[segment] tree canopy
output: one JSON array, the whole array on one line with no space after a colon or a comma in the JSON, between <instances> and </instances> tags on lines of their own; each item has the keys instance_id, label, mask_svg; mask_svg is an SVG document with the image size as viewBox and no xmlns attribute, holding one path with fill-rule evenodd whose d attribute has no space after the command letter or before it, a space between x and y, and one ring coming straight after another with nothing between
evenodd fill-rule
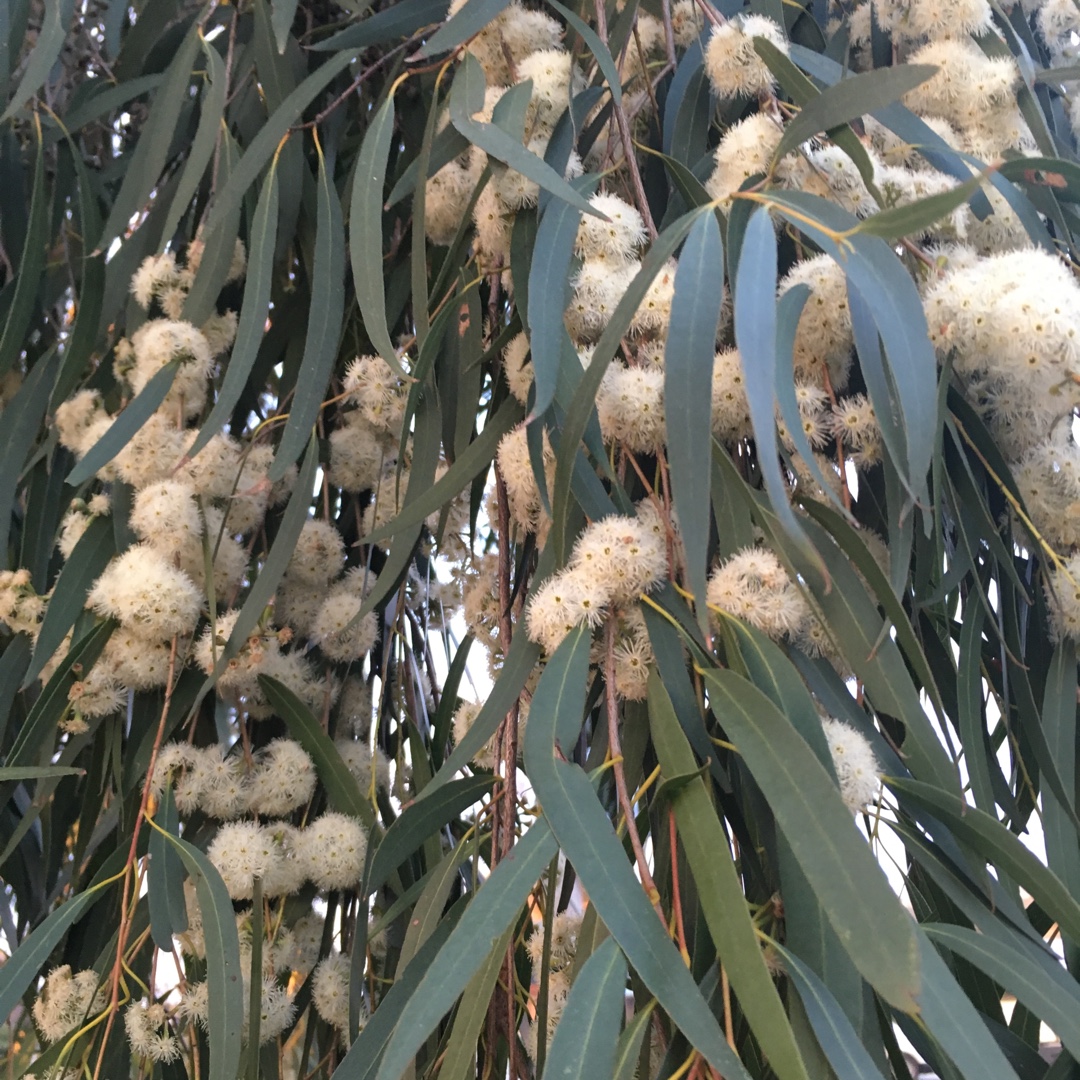
<instances>
[{"instance_id":1,"label":"tree canopy","mask_svg":"<svg viewBox=\"0 0 1080 1080\"><path fill-rule=\"evenodd\" d=\"M9 1079L365 1080L574 1077L590 1080L904 1080L904 1044L948 1080L1064 1080L1080 1061L1080 833L1076 756L1080 601L1080 212L1080 9L1070 0L595 0L242 0L230 3L10 0L0 22L5 106L0 122L0 921L0 1012ZM1047 1031L1062 1047L1054 1065L1039 1054Z\"/></svg>"}]
</instances>

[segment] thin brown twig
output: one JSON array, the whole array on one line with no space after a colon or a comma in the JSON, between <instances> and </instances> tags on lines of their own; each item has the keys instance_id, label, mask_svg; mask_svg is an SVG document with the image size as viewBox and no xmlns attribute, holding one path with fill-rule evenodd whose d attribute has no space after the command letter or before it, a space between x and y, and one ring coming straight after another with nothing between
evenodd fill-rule
<instances>
[{"instance_id":1,"label":"thin brown twig","mask_svg":"<svg viewBox=\"0 0 1080 1080\"><path fill-rule=\"evenodd\" d=\"M132 916L131 894L133 871L137 857L137 847L143 820L147 809L155 766L163 739L176 681L176 666L178 646L178 637L174 634L171 644L165 695L160 718L151 753L138 812L136 816L124 872L124 884L122 897L120 925L118 931L116 954L111 975L109 1014L99 1050L92 1080L99 1080L106 1049L118 1009L120 981L128 938L131 930Z\"/></svg>"},{"instance_id":2,"label":"thin brown twig","mask_svg":"<svg viewBox=\"0 0 1080 1080\"><path fill-rule=\"evenodd\" d=\"M842 434L838 430L835 434L837 463L839 467L841 486L841 498L846 511L851 512L851 497L847 482L846 465ZM837 405L837 397L832 384L827 364L822 365L824 387L834 411Z\"/></svg>"},{"instance_id":3,"label":"thin brown twig","mask_svg":"<svg viewBox=\"0 0 1080 1080\"><path fill-rule=\"evenodd\" d=\"M665 48L668 66L673 68L677 65L676 46L672 19L671 0L661 0L661 10L665 36Z\"/></svg>"},{"instance_id":4,"label":"thin brown twig","mask_svg":"<svg viewBox=\"0 0 1080 1080\"><path fill-rule=\"evenodd\" d=\"M651 240L655 240L658 234L646 197L640 172L634 151L634 145L626 113L620 102L612 99L612 109L619 132L635 198L647 229ZM607 15L604 0L596 0L595 6L598 36L606 47L608 41Z\"/></svg>"},{"instance_id":5,"label":"thin brown twig","mask_svg":"<svg viewBox=\"0 0 1080 1080\"><path fill-rule=\"evenodd\" d=\"M731 1003L730 985L725 966L721 963L720 968L722 993L724 1013L725 1035L729 1046L734 1053L736 1049Z\"/></svg>"},{"instance_id":6,"label":"thin brown twig","mask_svg":"<svg viewBox=\"0 0 1080 1080\"><path fill-rule=\"evenodd\" d=\"M230 27L224 73L226 96L228 96L228 89L232 74L238 14L234 7ZM211 184L211 194L215 192L217 188L222 142L223 125L219 125L215 143L213 166Z\"/></svg>"},{"instance_id":7,"label":"thin brown twig","mask_svg":"<svg viewBox=\"0 0 1080 1080\"><path fill-rule=\"evenodd\" d=\"M685 932L684 919L682 910L677 849L678 841L674 811L669 806L668 811L669 839L673 893L672 900L674 911L676 935L679 949L685 963L690 967L690 959Z\"/></svg>"},{"instance_id":8,"label":"thin brown twig","mask_svg":"<svg viewBox=\"0 0 1080 1080\"><path fill-rule=\"evenodd\" d=\"M643 886L666 931L667 924L659 899L659 893L647 862L628 793L622 759L617 701L615 687L615 636L618 616L611 614L608 618L605 628L605 690L609 746L619 805L626 822L627 829Z\"/></svg>"}]
</instances>

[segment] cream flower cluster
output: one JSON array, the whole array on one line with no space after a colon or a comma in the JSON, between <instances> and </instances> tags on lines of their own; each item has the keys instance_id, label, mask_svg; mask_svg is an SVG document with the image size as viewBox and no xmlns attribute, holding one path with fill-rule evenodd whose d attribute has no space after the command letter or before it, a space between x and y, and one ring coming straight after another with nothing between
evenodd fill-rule
<instances>
[{"instance_id":1,"label":"cream flower cluster","mask_svg":"<svg viewBox=\"0 0 1080 1080\"><path fill-rule=\"evenodd\" d=\"M247 819L223 824L209 845L207 855L218 870L232 898L238 900L251 899L256 878L261 880L264 895L270 897L285 896L298 892L306 880L327 891L356 886L362 875L367 846L366 832L360 822L344 814L328 811L305 827L299 828L280 820L263 825Z\"/></svg>"},{"instance_id":2,"label":"cream flower cluster","mask_svg":"<svg viewBox=\"0 0 1080 1080\"><path fill-rule=\"evenodd\" d=\"M709 578L706 597L715 625L719 626L719 612L742 619L774 640L788 641L810 656L826 656L834 663L839 662L824 627L814 614L797 586L774 554L765 547L743 548L716 567Z\"/></svg>"},{"instance_id":3,"label":"cream flower cluster","mask_svg":"<svg viewBox=\"0 0 1080 1080\"><path fill-rule=\"evenodd\" d=\"M850 810L857 813L875 802L880 786L879 776L881 769L871 745L865 736L853 727L831 717L822 717L822 727L827 741L840 788L841 797Z\"/></svg>"},{"instance_id":4,"label":"cream flower cluster","mask_svg":"<svg viewBox=\"0 0 1080 1080\"><path fill-rule=\"evenodd\" d=\"M144 1000L131 1003L124 1012L124 1018L127 1037L133 1053L152 1062L170 1062L179 1058L183 1052L180 1040L173 1034L168 1023L168 1015L164 1006L158 1002L149 1003Z\"/></svg>"},{"instance_id":5,"label":"cream flower cluster","mask_svg":"<svg viewBox=\"0 0 1080 1080\"><path fill-rule=\"evenodd\" d=\"M1047 587L1052 628L1056 636L1079 637L1080 623L1072 552L1080 547L1080 449L1073 438L1072 417L1080 402L1080 287L1065 263L1041 249L1029 248L984 258L962 250L956 252L944 273L927 288L924 300L930 332L942 360L951 359L952 369L1008 460L1031 522L1043 540L1068 556L1064 571L1060 566L1047 567Z\"/></svg>"},{"instance_id":6,"label":"cream flower cluster","mask_svg":"<svg viewBox=\"0 0 1080 1080\"><path fill-rule=\"evenodd\" d=\"M651 504L642 503L636 517L613 515L590 524L576 540L570 560L566 567L546 580L534 591L527 608L527 632L549 654L553 653L569 632L582 622L593 628L599 626L609 611L634 604L640 595L649 591L666 578L669 570L666 529L663 521Z\"/></svg>"},{"instance_id":7,"label":"cream flower cluster","mask_svg":"<svg viewBox=\"0 0 1080 1080\"><path fill-rule=\"evenodd\" d=\"M312 999L319 1016L327 1023L338 1030L347 1043L349 1034L350 994L350 956L339 952L333 952L319 962L312 976ZM369 1018L366 1005L362 1005L358 1021L358 1030L363 1030Z\"/></svg>"},{"instance_id":8,"label":"cream flower cluster","mask_svg":"<svg viewBox=\"0 0 1080 1080\"><path fill-rule=\"evenodd\" d=\"M754 97L771 92L775 86L775 78L754 47L755 37L767 41L786 55L788 51L788 44L781 27L770 18L760 15L747 15L734 18L716 26L711 33L705 53L705 69L714 91L720 99Z\"/></svg>"},{"instance_id":9,"label":"cream flower cluster","mask_svg":"<svg viewBox=\"0 0 1080 1080\"><path fill-rule=\"evenodd\" d=\"M292 926L272 924L265 926L266 936L262 943L262 970L254 974L260 981L260 1012L259 1035L260 1046L270 1042L291 1026L296 1015L294 978L297 983L309 973L317 960L324 922L312 912L300 917ZM208 983L187 981L173 1019L183 1026L196 1025L206 1030L208 1024L210 1003ZM188 930L177 938L184 953L201 959L205 958L205 943L201 918L191 882L185 883L185 895L189 924ZM251 911L247 910L236 915L244 1001L249 1001L252 972L253 946ZM245 1008L240 1037L246 1043L249 1038L249 1019Z\"/></svg>"},{"instance_id":10,"label":"cream flower cluster","mask_svg":"<svg viewBox=\"0 0 1080 1080\"><path fill-rule=\"evenodd\" d=\"M456 745L461 742L473 725L481 710L481 704L463 700L454 713L451 732L453 741ZM496 770L500 762L497 730L472 757L472 762L483 769ZM517 744L519 757L523 749L523 742L529 714L529 704L525 701L519 701L517 721Z\"/></svg>"},{"instance_id":11,"label":"cream flower cluster","mask_svg":"<svg viewBox=\"0 0 1080 1080\"><path fill-rule=\"evenodd\" d=\"M272 741L247 762L241 753L228 753L219 743L200 748L184 742L171 742L162 747L151 785L154 795L160 797L167 784L171 784L177 808L185 816L199 810L219 820L230 820L247 813L280 818L306 805L315 790L316 774L312 759L299 744L289 739L280 738Z\"/></svg>"},{"instance_id":12,"label":"cream flower cluster","mask_svg":"<svg viewBox=\"0 0 1080 1080\"><path fill-rule=\"evenodd\" d=\"M84 970L73 974L69 964L50 970L31 1008L34 1022L43 1039L48 1042L55 1042L63 1038L88 1019L101 1012L107 1006L107 989L96 971Z\"/></svg>"},{"instance_id":13,"label":"cream flower cluster","mask_svg":"<svg viewBox=\"0 0 1080 1080\"><path fill-rule=\"evenodd\" d=\"M564 911L557 914L552 922L549 949L547 1020L546 1040L549 1045L563 1013L570 988L573 967L583 916ZM533 966L532 984L539 987L541 979L545 939L544 926L541 924L535 927L526 942L526 949ZM537 1022L528 1026L524 1041L526 1051L532 1061L536 1060L539 1035Z\"/></svg>"}]
</instances>

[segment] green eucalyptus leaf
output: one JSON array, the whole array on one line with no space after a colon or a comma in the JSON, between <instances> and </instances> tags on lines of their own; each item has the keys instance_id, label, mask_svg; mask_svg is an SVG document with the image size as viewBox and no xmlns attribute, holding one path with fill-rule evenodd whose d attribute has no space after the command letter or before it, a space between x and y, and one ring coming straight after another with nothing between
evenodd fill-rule
<instances>
[{"instance_id":1,"label":"green eucalyptus leaf","mask_svg":"<svg viewBox=\"0 0 1080 1080\"><path fill-rule=\"evenodd\" d=\"M920 984L919 958L913 923L892 892L880 867L856 830L849 810L845 807L832 779L790 722L760 690L730 670L708 670L703 673L711 704L761 789L802 870L813 887L835 931L858 969L885 1000L905 1012L913 1011Z\"/></svg>"},{"instance_id":2,"label":"green eucalyptus leaf","mask_svg":"<svg viewBox=\"0 0 1080 1080\"><path fill-rule=\"evenodd\" d=\"M280 480L299 457L310 438L321 409L338 352L345 302L344 280L345 262L344 228L340 201L324 155L319 152L317 233L311 287L311 300L302 362L288 418L267 478L272 482Z\"/></svg>"},{"instance_id":3,"label":"green eucalyptus leaf","mask_svg":"<svg viewBox=\"0 0 1080 1080\"><path fill-rule=\"evenodd\" d=\"M773 158L778 162L790 151L819 132L828 131L848 121L875 111L896 101L909 91L931 78L938 69L932 65L903 64L891 68L881 69L852 76L826 89L818 96L805 104L797 116L787 125Z\"/></svg>"},{"instance_id":4,"label":"green eucalyptus leaf","mask_svg":"<svg viewBox=\"0 0 1080 1080\"><path fill-rule=\"evenodd\" d=\"M547 1075L573 1080L584 1080L613 1074L617 1036L624 1011L626 962L614 939L608 937L590 956L575 976L564 1010L549 1047L546 1067Z\"/></svg>"},{"instance_id":5,"label":"green eucalyptus leaf","mask_svg":"<svg viewBox=\"0 0 1080 1080\"><path fill-rule=\"evenodd\" d=\"M337 811L360 819L369 830L375 823L374 811L330 738L305 704L287 686L270 676L259 675L259 683L268 700L283 719L294 737L312 758L331 804Z\"/></svg>"},{"instance_id":6,"label":"green eucalyptus leaf","mask_svg":"<svg viewBox=\"0 0 1080 1080\"><path fill-rule=\"evenodd\" d=\"M570 633L548 662L534 696L525 737L525 764L547 821L577 873L599 915L637 973L690 1042L725 1076L744 1079L748 1074L727 1045L713 1015L630 867L623 849L584 772L564 759L582 725L589 658L590 634L583 624Z\"/></svg>"},{"instance_id":7,"label":"green eucalyptus leaf","mask_svg":"<svg viewBox=\"0 0 1080 1080\"><path fill-rule=\"evenodd\" d=\"M697 613L704 632L709 618L703 601L706 590L710 523L709 472L700 466L710 458L712 434L712 393L713 363L724 292L722 274L724 257L719 225L713 214L699 216L687 236L676 270L669 331L665 348L664 401L668 455L674 504L687 561L688 588L697 599Z\"/></svg>"}]
</instances>

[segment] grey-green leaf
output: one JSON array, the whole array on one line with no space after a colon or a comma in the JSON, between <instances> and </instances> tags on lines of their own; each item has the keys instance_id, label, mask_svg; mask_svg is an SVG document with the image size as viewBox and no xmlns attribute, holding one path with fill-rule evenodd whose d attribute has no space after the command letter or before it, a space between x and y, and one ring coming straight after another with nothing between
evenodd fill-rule
<instances>
[{"instance_id":1,"label":"grey-green leaf","mask_svg":"<svg viewBox=\"0 0 1080 1080\"><path fill-rule=\"evenodd\" d=\"M87 481L125 449L163 402L171 389L180 361L174 359L160 369L149 381L143 389L116 418L108 429L71 470L66 479L69 485L76 487Z\"/></svg>"},{"instance_id":2,"label":"grey-green leaf","mask_svg":"<svg viewBox=\"0 0 1080 1080\"><path fill-rule=\"evenodd\" d=\"M563 199L583 212L596 216L601 216L575 188L542 159L494 124L480 122L472 119L472 113L479 110L470 108L478 89L483 102L484 78L483 69L470 53L465 53L462 63L455 77L449 105L450 120L454 127L472 143L496 159L503 162L557 197Z\"/></svg>"},{"instance_id":3,"label":"grey-green leaf","mask_svg":"<svg viewBox=\"0 0 1080 1080\"><path fill-rule=\"evenodd\" d=\"M57 650L85 607L86 597L91 586L104 571L116 550L112 522L106 515L92 520L66 561L54 585L53 594L34 644L34 654L22 685L23 689L32 683Z\"/></svg>"},{"instance_id":4,"label":"grey-green leaf","mask_svg":"<svg viewBox=\"0 0 1080 1080\"><path fill-rule=\"evenodd\" d=\"M614 938L607 938L591 955L576 975L548 1052L545 1075L560 1080L592 1080L613 1075L617 1037L624 1010L626 961Z\"/></svg>"},{"instance_id":5,"label":"grey-green leaf","mask_svg":"<svg viewBox=\"0 0 1080 1080\"><path fill-rule=\"evenodd\" d=\"M634 969L691 1044L721 1073L732 1080L749 1080L744 1067L727 1045L716 1020L629 865L626 854L584 771L562 759L581 728L584 712L591 635L583 624L570 633L548 662L533 698L525 739L525 764L547 821L573 866L598 913Z\"/></svg>"},{"instance_id":6,"label":"grey-green leaf","mask_svg":"<svg viewBox=\"0 0 1080 1080\"><path fill-rule=\"evenodd\" d=\"M387 160L394 128L395 117L393 97L387 97L371 122L360 149L354 176L350 207L349 244L355 292L368 337L380 355L395 372L404 373L391 340L387 323L383 258L382 209Z\"/></svg>"},{"instance_id":7,"label":"grey-green leaf","mask_svg":"<svg viewBox=\"0 0 1080 1080\"><path fill-rule=\"evenodd\" d=\"M774 155L774 160L779 161L790 151L814 135L881 108L897 100L910 90L931 78L938 69L932 65L904 64L852 76L827 89L803 107L801 111L788 125Z\"/></svg>"},{"instance_id":8,"label":"grey-green leaf","mask_svg":"<svg viewBox=\"0 0 1080 1080\"><path fill-rule=\"evenodd\" d=\"M349 770L333 742L305 704L283 683L267 675L259 675L259 683L268 700L286 723L292 735L311 756L331 804L337 811L361 819L369 829L375 824L374 812L370 803L364 797L354 776Z\"/></svg>"},{"instance_id":9,"label":"grey-green leaf","mask_svg":"<svg viewBox=\"0 0 1080 1080\"><path fill-rule=\"evenodd\" d=\"M707 633L708 617L705 601L710 524L709 469L712 435L712 385L716 338L724 295L723 277L724 255L718 220L714 214L704 214L695 221L683 246L675 276L670 323L665 350L664 405L672 493L687 562L687 584L696 601L696 612L703 631Z\"/></svg>"},{"instance_id":10,"label":"grey-green leaf","mask_svg":"<svg viewBox=\"0 0 1080 1080\"><path fill-rule=\"evenodd\" d=\"M881 1080L881 1073L859 1039L857 1032L826 986L814 972L796 956L775 941L773 946L783 961L785 970L795 987L817 1038L838 1080Z\"/></svg>"},{"instance_id":11,"label":"grey-green leaf","mask_svg":"<svg viewBox=\"0 0 1080 1080\"><path fill-rule=\"evenodd\" d=\"M319 415L338 351L344 308L345 241L341 205L324 154L319 153L317 229L311 285L311 300L302 362L287 422L268 476L271 482L280 480L299 457L312 435L312 430Z\"/></svg>"},{"instance_id":12,"label":"grey-green leaf","mask_svg":"<svg viewBox=\"0 0 1080 1080\"><path fill-rule=\"evenodd\" d=\"M841 800L834 782L790 722L760 690L730 670L706 670L703 674L713 708L765 796L806 877L811 883L833 927L858 969L884 999L905 1012L913 1012L920 983L920 970L914 924L891 890L883 872L854 825L852 816Z\"/></svg>"},{"instance_id":13,"label":"grey-green leaf","mask_svg":"<svg viewBox=\"0 0 1080 1080\"><path fill-rule=\"evenodd\" d=\"M247 274L236 335L222 382L212 409L187 454L193 459L223 427L246 388L262 341L271 294L279 207L279 186L275 159L263 184L253 220Z\"/></svg>"},{"instance_id":14,"label":"grey-green leaf","mask_svg":"<svg viewBox=\"0 0 1080 1080\"><path fill-rule=\"evenodd\" d=\"M403 1009L395 1031L386 1049L375 1080L398 1080L425 1040L463 991L517 915L542 872L557 850L557 845L547 825L537 821L515 845L512 855L500 862L478 891L445 944L432 961Z\"/></svg>"},{"instance_id":15,"label":"grey-green leaf","mask_svg":"<svg viewBox=\"0 0 1080 1080\"><path fill-rule=\"evenodd\" d=\"M734 301L735 337L742 363L747 400L761 469L773 509L786 532L811 559L821 560L808 542L790 504L788 486L781 470L777 448L775 413L775 387L777 367L777 241L769 213L765 208L758 208L751 215L740 250L738 275Z\"/></svg>"},{"instance_id":16,"label":"grey-green leaf","mask_svg":"<svg viewBox=\"0 0 1080 1080\"><path fill-rule=\"evenodd\" d=\"M207 1030L210 1052L208 1080L234 1080L239 1070L245 1002L238 935L232 902L221 876L205 854L188 842L166 834L167 841L178 854L194 884L205 938L209 1003Z\"/></svg>"}]
</instances>

